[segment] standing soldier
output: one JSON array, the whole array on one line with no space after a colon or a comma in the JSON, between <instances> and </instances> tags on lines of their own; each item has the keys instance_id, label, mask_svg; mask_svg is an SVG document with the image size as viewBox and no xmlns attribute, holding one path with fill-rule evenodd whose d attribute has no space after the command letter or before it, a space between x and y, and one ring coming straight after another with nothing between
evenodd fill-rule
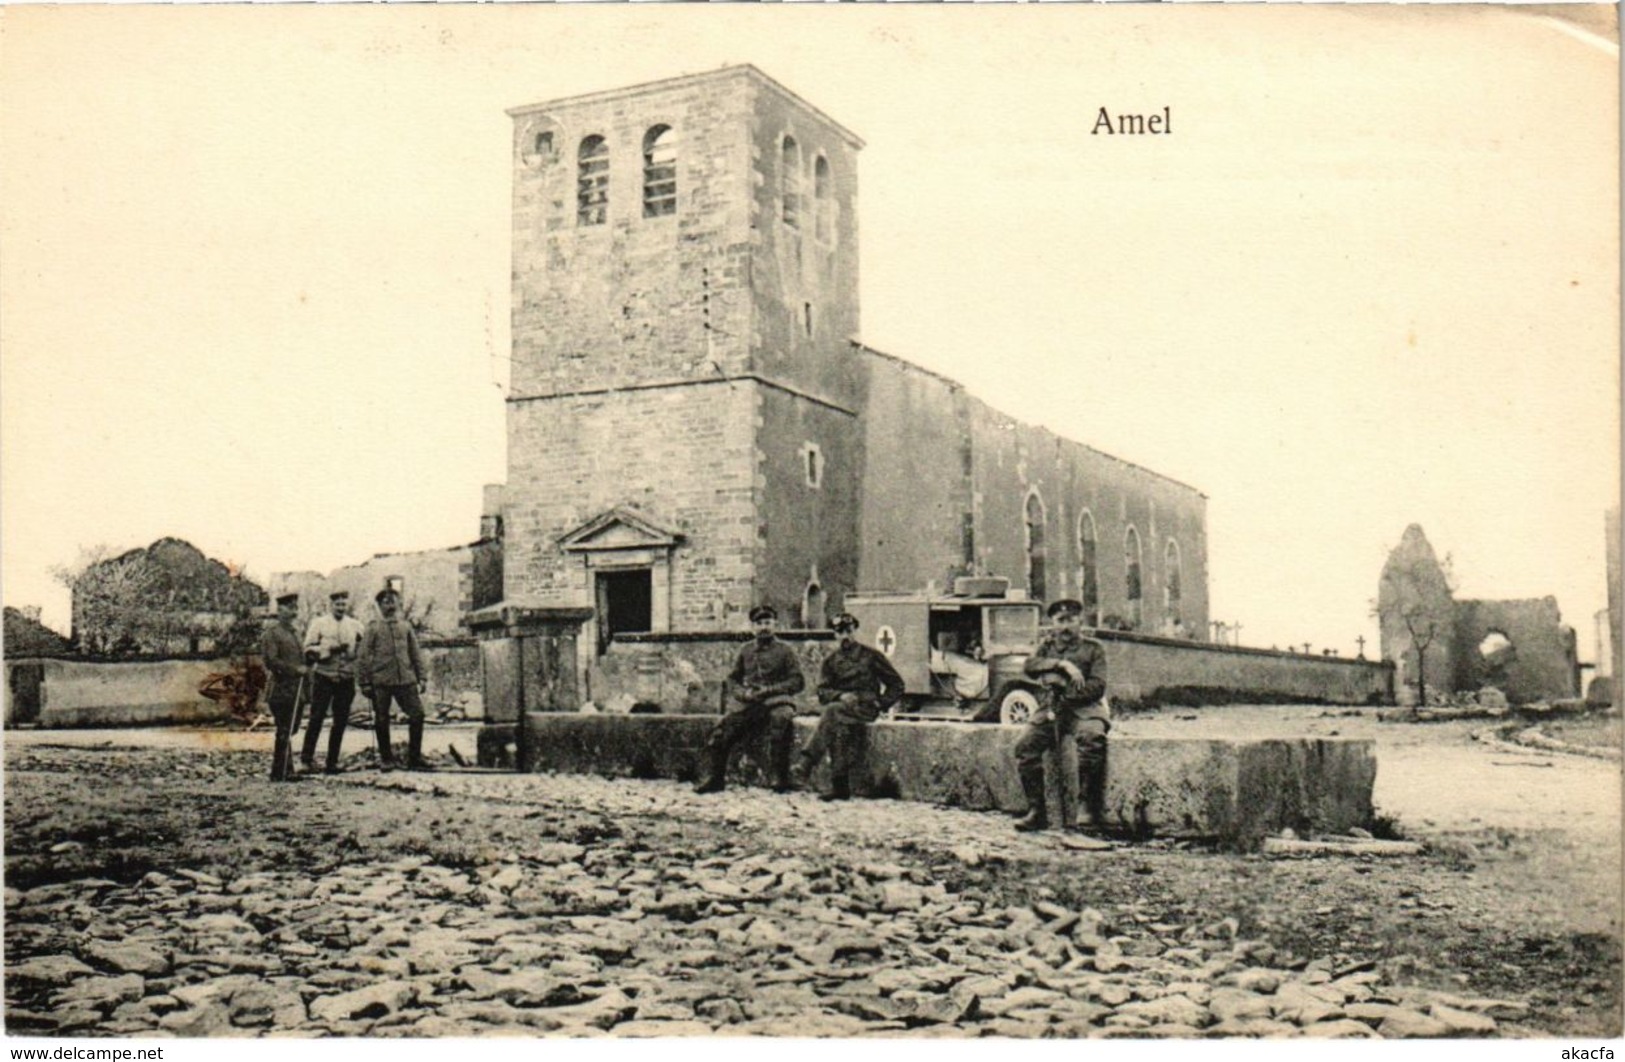
<instances>
[{"instance_id":1,"label":"standing soldier","mask_svg":"<svg viewBox=\"0 0 1625 1062\"><path fill-rule=\"evenodd\" d=\"M804 678L790 648L775 638L777 614L771 606L757 606L748 615L755 629L755 639L743 648L723 687L725 695L739 702L739 707L725 713L713 728L707 740L708 774L695 788L698 793L722 792L730 753L740 741L752 739L764 731L768 734L773 791L784 792L791 790L790 765L795 707L792 697L804 688Z\"/></svg>"},{"instance_id":2,"label":"standing soldier","mask_svg":"<svg viewBox=\"0 0 1625 1062\"><path fill-rule=\"evenodd\" d=\"M420 696L427 686L423 661L415 633L408 622L400 616L400 595L387 586L374 597L382 617L368 623L360 644L356 673L363 694L371 701L381 769L389 772L396 767L391 749L390 712L392 701L398 703L408 720L409 734L407 769L415 771L433 770L421 756L425 715Z\"/></svg>"},{"instance_id":3,"label":"standing soldier","mask_svg":"<svg viewBox=\"0 0 1625 1062\"><path fill-rule=\"evenodd\" d=\"M291 779L292 731L304 668L299 639L295 631L298 603L298 594L285 594L276 599L277 620L262 635L259 649L264 665L271 675L271 684L267 697L275 722L275 737L271 775L272 781L287 781Z\"/></svg>"},{"instance_id":4,"label":"standing soldier","mask_svg":"<svg viewBox=\"0 0 1625 1062\"><path fill-rule=\"evenodd\" d=\"M308 627L304 643L306 660L314 664L314 679L309 718L300 761L307 772L314 771L314 758L321 728L331 706L332 724L325 766L326 774L336 774L344 735L355 693L355 655L364 631L362 624L349 613L349 594L339 590L329 595L330 614L315 617Z\"/></svg>"},{"instance_id":5,"label":"standing soldier","mask_svg":"<svg viewBox=\"0 0 1625 1062\"><path fill-rule=\"evenodd\" d=\"M823 661L817 693L820 703L826 706L813 737L801 754L803 770L810 775L828 749L831 759L831 790L820 797L827 801L850 799L852 775L859 769L867 725L900 700L904 690L904 681L884 654L857 641L854 635L860 624L856 617L844 612L834 618L831 626L840 637L840 645Z\"/></svg>"},{"instance_id":6,"label":"standing soldier","mask_svg":"<svg viewBox=\"0 0 1625 1062\"><path fill-rule=\"evenodd\" d=\"M1046 685L1046 701L1027 726L1015 749L1019 779L1029 807L1027 815L1016 823L1016 830L1035 831L1048 826L1045 796L1044 755L1059 748L1063 740L1077 741L1080 790L1093 827L1105 826L1104 792L1110 708L1103 699L1106 688L1105 647L1097 640L1081 636L1078 623L1084 606L1075 599L1056 600L1047 611L1056 625L1025 664L1025 671Z\"/></svg>"}]
</instances>

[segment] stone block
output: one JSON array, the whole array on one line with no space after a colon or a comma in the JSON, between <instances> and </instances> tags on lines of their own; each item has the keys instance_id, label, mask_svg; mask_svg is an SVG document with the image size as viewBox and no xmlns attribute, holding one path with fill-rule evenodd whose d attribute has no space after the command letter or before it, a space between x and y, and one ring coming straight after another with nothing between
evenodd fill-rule
<instances>
[{"instance_id":1,"label":"stone block","mask_svg":"<svg viewBox=\"0 0 1625 1062\"><path fill-rule=\"evenodd\" d=\"M1109 745L1106 800L1110 825L1142 835L1211 837L1237 848L1255 849L1265 837L1289 827L1301 834L1344 833L1371 820L1376 764L1372 741L1336 737L1269 740L1117 737ZM1020 810L1025 805L1014 770L1013 748L1021 732L1017 727L925 721L871 725L864 768L853 787L859 795L896 798L970 809ZM696 780L704 765L704 744L715 716L529 713L519 736L509 728L481 737L481 762L505 745L522 743L531 770L621 777ZM733 758L729 775L734 784L765 784L765 749L759 741ZM797 747L807 744L816 720L797 718ZM821 764L812 781L822 784L827 767Z\"/></svg>"}]
</instances>

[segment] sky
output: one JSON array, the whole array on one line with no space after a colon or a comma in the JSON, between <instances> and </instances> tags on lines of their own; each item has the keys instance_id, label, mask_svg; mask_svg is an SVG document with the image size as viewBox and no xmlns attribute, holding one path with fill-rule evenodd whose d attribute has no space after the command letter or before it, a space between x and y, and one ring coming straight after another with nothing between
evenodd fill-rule
<instances>
[{"instance_id":1,"label":"sky","mask_svg":"<svg viewBox=\"0 0 1625 1062\"><path fill-rule=\"evenodd\" d=\"M357 563L373 553L444 547L477 537L482 484L504 480L512 107L749 61L862 137L858 205L863 342L959 380L992 406L1198 488L1207 496L1211 619L1241 623L1244 644L1376 650L1370 607L1383 559L1413 521L1454 564L1461 597L1555 597L1590 661L1596 611L1605 605L1603 512L1619 495L1619 52L1611 13L1556 20L1537 9L1145 6L408 6L0 8L0 585L6 605L43 605L47 622L67 630L69 598L50 573L98 544L124 550L173 534L255 576ZM1167 136L1090 134L1100 109L1172 115Z\"/></svg>"}]
</instances>

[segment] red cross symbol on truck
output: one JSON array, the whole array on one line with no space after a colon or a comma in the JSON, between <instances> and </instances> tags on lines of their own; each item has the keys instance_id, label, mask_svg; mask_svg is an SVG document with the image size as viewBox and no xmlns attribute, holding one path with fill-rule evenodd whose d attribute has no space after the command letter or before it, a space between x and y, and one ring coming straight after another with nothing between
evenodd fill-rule
<instances>
[{"instance_id":1,"label":"red cross symbol on truck","mask_svg":"<svg viewBox=\"0 0 1625 1062\"><path fill-rule=\"evenodd\" d=\"M877 632L876 644L885 656L890 657L897 643L895 635L891 627L882 625Z\"/></svg>"}]
</instances>

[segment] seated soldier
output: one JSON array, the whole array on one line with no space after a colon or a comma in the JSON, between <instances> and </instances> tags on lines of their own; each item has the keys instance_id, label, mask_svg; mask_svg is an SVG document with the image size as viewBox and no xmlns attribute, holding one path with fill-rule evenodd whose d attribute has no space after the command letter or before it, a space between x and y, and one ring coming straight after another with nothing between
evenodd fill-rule
<instances>
[{"instance_id":1,"label":"seated soldier","mask_svg":"<svg viewBox=\"0 0 1625 1062\"><path fill-rule=\"evenodd\" d=\"M1047 827L1044 756L1066 740L1077 744L1080 790L1093 828L1105 827L1105 789L1110 708L1106 700L1106 658L1103 644L1078 632L1083 605L1074 599L1061 599L1050 605L1049 614L1055 625L1023 667L1028 675L1045 683L1045 707L1031 719L1015 748L1018 775L1030 811L1015 827L1027 832Z\"/></svg>"},{"instance_id":2,"label":"seated soldier","mask_svg":"<svg viewBox=\"0 0 1625 1062\"><path fill-rule=\"evenodd\" d=\"M832 789L821 797L826 800L849 800L853 775L860 769L866 726L902 698L904 681L883 653L857 642L854 635L860 624L856 617L844 612L836 617L831 625L841 639L839 647L828 656L822 665L818 690L819 702L826 706L813 737L801 754L803 770L809 775L828 749L831 757Z\"/></svg>"}]
</instances>

